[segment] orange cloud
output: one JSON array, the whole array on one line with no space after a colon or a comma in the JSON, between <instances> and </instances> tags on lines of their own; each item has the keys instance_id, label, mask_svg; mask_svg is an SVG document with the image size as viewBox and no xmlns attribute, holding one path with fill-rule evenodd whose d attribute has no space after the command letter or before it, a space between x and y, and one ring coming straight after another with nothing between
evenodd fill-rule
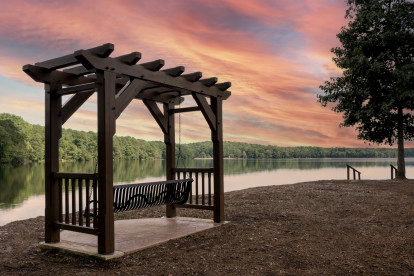
<instances>
[{"instance_id":1,"label":"orange cloud","mask_svg":"<svg viewBox=\"0 0 414 276\"><path fill-rule=\"evenodd\" d=\"M342 2L326 0L314 1L305 0L283 1L242 1L234 0L212 1L120 1L66 1L26 1L18 0L4 2L0 11L0 75L42 89L20 70L23 64L37 62L108 42L115 43L115 56L141 50L143 57L142 62L161 58L166 60L166 68L181 65L186 66L187 72L203 71L204 77L218 76L220 82L231 81L233 94L224 104L225 136L228 140L279 145L364 146L352 129L339 129L340 116L321 106L316 100L319 85L331 75L339 73L331 61L330 48L338 44L335 35L345 23L343 16L346 8ZM134 102L117 121L117 135L129 135L148 140L162 140L163 136L158 126L143 104ZM202 115L190 116L183 116L184 122L182 132L184 142L210 140L210 133ZM95 100L90 99L91 106L86 106L67 122L67 127L96 130L96 109L91 108ZM4 103L1 108L17 114L26 114L23 107L13 104L7 108ZM16 91L14 98L6 98L13 103L19 100L20 91ZM44 116L41 105L37 104L32 107ZM38 103L42 102L44 98L39 96Z\"/></svg>"}]
</instances>

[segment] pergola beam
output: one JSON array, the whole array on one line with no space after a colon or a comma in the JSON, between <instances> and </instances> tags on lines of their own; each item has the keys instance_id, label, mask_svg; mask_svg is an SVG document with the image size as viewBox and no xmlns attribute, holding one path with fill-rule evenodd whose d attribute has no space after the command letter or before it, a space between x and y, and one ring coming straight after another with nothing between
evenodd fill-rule
<instances>
[{"instance_id":1,"label":"pergola beam","mask_svg":"<svg viewBox=\"0 0 414 276\"><path fill-rule=\"evenodd\" d=\"M174 89L181 89L186 90L190 93L196 92L207 96L220 97L223 99L229 98L230 92L226 93L217 87L215 86L208 87L198 81L192 82L181 76L173 77L162 71L151 71L139 64L133 66L125 65L118 60L110 57L104 58L97 57L87 51L80 50L75 52L75 57L88 69L92 69L94 68L102 70L113 70L120 74L136 78L153 82L165 87L170 87Z\"/></svg>"},{"instance_id":2,"label":"pergola beam","mask_svg":"<svg viewBox=\"0 0 414 276\"><path fill-rule=\"evenodd\" d=\"M193 107L179 108L171 110L170 112L174 113L172 114L179 113L183 113L187 112L200 111L200 107L199 106L195 106Z\"/></svg>"},{"instance_id":3,"label":"pergola beam","mask_svg":"<svg viewBox=\"0 0 414 276\"><path fill-rule=\"evenodd\" d=\"M96 90L97 87L95 82L92 83L84 84L83 85L73 86L65 88L63 88L59 91L55 92L59 95L67 95L79 93L90 92Z\"/></svg>"},{"instance_id":4,"label":"pergola beam","mask_svg":"<svg viewBox=\"0 0 414 276\"><path fill-rule=\"evenodd\" d=\"M83 84L88 83L94 82L97 80L94 78L86 77L82 76L78 76L70 73L53 70L46 69L46 68L28 64L23 66L23 71L27 74L34 80L37 82L50 83L55 80L60 80L63 85L69 85L74 86Z\"/></svg>"},{"instance_id":5,"label":"pergola beam","mask_svg":"<svg viewBox=\"0 0 414 276\"><path fill-rule=\"evenodd\" d=\"M52 59L46 61L35 63L36 66L43 67L48 69L53 70L70 66L77 64L79 64L79 61L75 58L74 54L70 54L58 58ZM100 57L107 57L112 53L114 49L114 45L110 43L107 43L100 46L85 50L86 51L90 52L90 53Z\"/></svg>"}]
</instances>

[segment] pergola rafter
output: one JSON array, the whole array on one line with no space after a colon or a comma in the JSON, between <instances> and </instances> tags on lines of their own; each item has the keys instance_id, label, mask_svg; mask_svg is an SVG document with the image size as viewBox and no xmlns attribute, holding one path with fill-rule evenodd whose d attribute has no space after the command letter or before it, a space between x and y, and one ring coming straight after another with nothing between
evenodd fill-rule
<instances>
[{"instance_id":1,"label":"pergola rafter","mask_svg":"<svg viewBox=\"0 0 414 276\"><path fill-rule=\"evenodd\" d=\"M193 168L188 171L196 176L194 202L191 194L189 203L182 205L168 204L166 210L167 217L174 217L178 207L212 210L215 222L222 222L224 218L223 147L222 110L222 102L232 95L227 89L232 85L228 82L218 83L217 77L202 78L202 72L184 73L186 69L182 66L164 69L165 62L161 59L143 63L138 63L141 59L141 53L136 52L116 57L110 57L115 45L108 43L88 50L78 50L72 54L45 61L23 66L23 70L34 80L45 84L45 135L46 206L45 217L45 242L58 242L60 238L59 230L63 229L98 235L98 252L106 254L114 252L113 180L113 136L116 132L116 120L133 100L142 100L162 131L166 148L166 179L172 180L184 173L183 169L176 168L175 155L175 124L174 113L201 111L212 133L214 167L210 169ZM59 149L58 145L63 125L94 93L97 93L98 133L98 174L81 173L59 173ZM62 183L70 183L73 187L78 183L80 191L84 182L91 183L85 186L87 193L90 188L95 200L93 209L97 213L92 224L80 216L76 219L76 209L72 209L72 222L69 218L69 205L66 206L65 220L62 216ZM192 97L198 106L176 108L187 96ZM202 183L201 204L199 201L198 174L202 175ZM204 174L208 175L208 195L204 192ZM83 209L81 192L79 192L79 210ZM66 102L61 102L64 95L72 95ZM214 193L211 186L211 175L213 175ZM68 196L68 185L65 184L65 195ZM157 103L162 104L161 109Z\"/></svg>"}]
</instances>

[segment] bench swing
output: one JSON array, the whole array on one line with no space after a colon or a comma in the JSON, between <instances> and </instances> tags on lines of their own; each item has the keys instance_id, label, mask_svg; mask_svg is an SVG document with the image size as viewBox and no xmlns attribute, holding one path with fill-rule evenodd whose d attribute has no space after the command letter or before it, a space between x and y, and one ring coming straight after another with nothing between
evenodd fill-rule
<instances>
[{"instance_id":1,"label":"bench swing","mask_svg":"<svg viewBox=\"0 0 414 276\"><path fill-rule=\"evenodd\" d=\"M191 192L191 187L194 180L191 178L182 179L152 182L120 185L113 186L113 212L115 213L125 211L138 209L168 204L184 204L188 199ZM181 147L181 115L179 112L179 136L178 151L177 166L182 158ZM182 161L185 171L184 175L187 175L185 163ZM93 200L89 200L90 205L96 202ZM90 212L90 216L94 217L94 214ZM85 218L87 215L87 210L85 210Z\"/></svg>"},{"instance_id":2,"label":"bench swing","mask_svg":"<svg viewBox=\"0 0 414 276\"><path fill-rule=\"evenodd\" d=\"M114 45L109 43L85 50L81 49L72 53L44 61L24 65L22 70L35 81L45 85L45 243L58 243L61 237L60 230L66 230L98 236L98 254L112 254L115 250L114 211L118 212L166 204L166 217L176 217L176 207L213 211L214 222L224 222L223 132L223 102L231 96L230 82L217 83L217 77L203 78L201 72L185 73L184 65L162 69L166 62L161 59L141 63L141 53L135 52L114 57L110 54L114 51ZM154 118L163 133L166 150L166 181L113 186L113 137L116 133L116 121L126 108L133 100L141 100ZM100 171L93 173L61 172L59 165L59 143L64 125L94 93L97 97L97 165ZM211 133L211 139L213 146L213 168L188 168L189 176L181 174L188 169L177 167L178 158L175 151L175 113L201 111ZM183 100L192 97L197 105L181 108L176 108ZM204 174L207 174L207 194L204 188ZM191 200L193 194L191 190L194 184L195 203ZM201 202L198 202L199 194L198 187L201 187ZM90 211L94 213L92 223L90 217ZM63 102L65 96L70 97ZM78 211L86 209L85 213Z\"/></svg>"}]
</instances>

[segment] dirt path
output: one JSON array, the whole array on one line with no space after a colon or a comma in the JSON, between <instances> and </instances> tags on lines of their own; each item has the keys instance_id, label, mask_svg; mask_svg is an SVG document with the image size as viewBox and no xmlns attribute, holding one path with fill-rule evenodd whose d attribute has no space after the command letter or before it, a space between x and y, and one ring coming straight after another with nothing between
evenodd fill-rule
<instances>
[{"instance_id":1,"label":"dirt path","mask_svg":"<svg viewBox=\"0 0 414 276\"><path fill-rule=\"evenodd\" d=\"M320 181L292 185L263 187L225 193L226 218L230 223L214 229L162 244L122 258L107 262L98 261L57 252L39 250L36 246L43 238L43 218L39 218L16 222L0 227L0 275L7 275L127 275L301 275L414 275L414 181L361 181L357 182L339 181ZM140 211L122 213L117 219L162 216L164 208L153 208ZM211 218L211 213L199 213L201 211L179 210L181 216L193 216Z\"/></svg>"}]
</instances>

